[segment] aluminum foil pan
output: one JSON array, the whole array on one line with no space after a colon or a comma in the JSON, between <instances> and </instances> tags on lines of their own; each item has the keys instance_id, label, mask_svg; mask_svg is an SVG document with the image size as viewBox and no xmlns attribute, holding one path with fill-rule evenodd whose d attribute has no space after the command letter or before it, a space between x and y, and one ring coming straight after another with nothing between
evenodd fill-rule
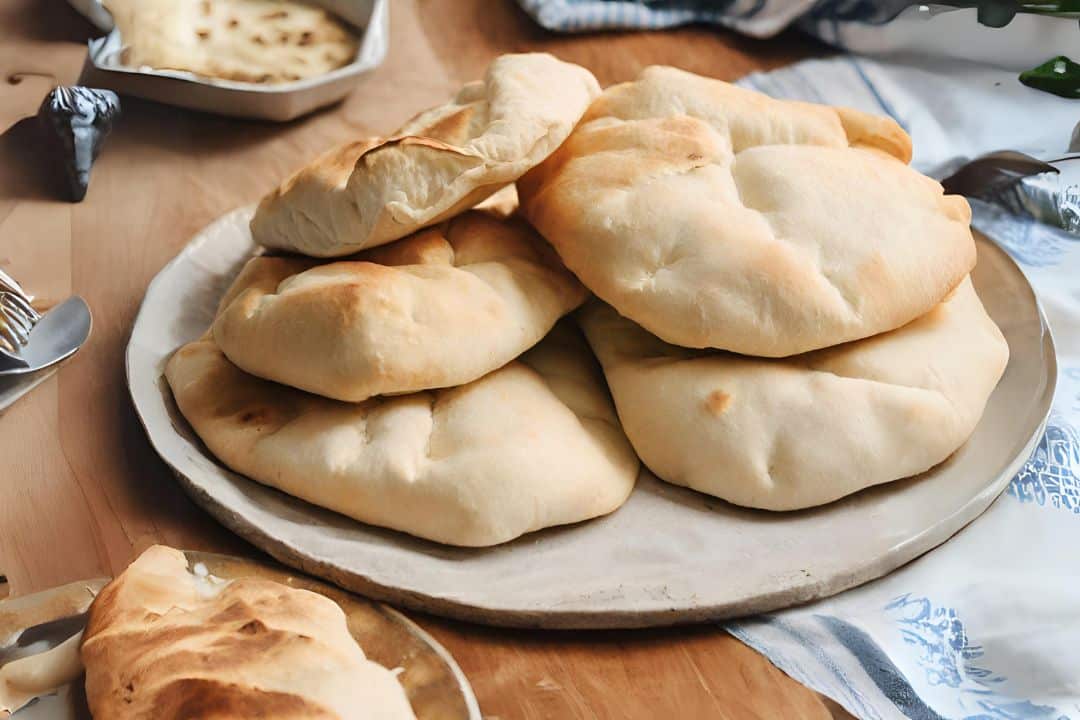
<instances>
[{"instance_id":1,"label":"aluminum foil pan","mask_svg":"<svg viewBox=\"0 0 1080 720\"><path fill-rule=\"evenodd\" d=\"M1065 155L1044 160L1013 151L999 151L982 156L959 167L942 181L947 192L960 194L994 204L1015 215L1030 218L1080 236L1080 152L1071 152Z\"/></svg>"},{"instance_id":2,"label":"aluminum foil pan","mask_svg":"<svg viewBox=\"0 0 1080 720\"><path fill-rule=\"evenodd\" d=\"M204 77L189 72L124 66L120 60L124 43L109 14L99 0L69 0L70 4L108 35L88 41L88 53L79 82L84 85L111 89L120 93L205 112L278 121L287 121L342 99L352 90L359 76L377 67L385 58L388 48L389 20L389 0L309 0L314 4L323 7L354 27L361 38L354 62L325 74L293 82L274 84L259 84Z\"/></svg>"}]
</instances>

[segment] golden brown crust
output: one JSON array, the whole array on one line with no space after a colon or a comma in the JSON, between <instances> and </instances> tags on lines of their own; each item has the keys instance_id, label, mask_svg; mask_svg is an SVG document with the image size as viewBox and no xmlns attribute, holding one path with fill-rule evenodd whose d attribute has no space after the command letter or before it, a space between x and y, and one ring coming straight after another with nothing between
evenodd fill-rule
<instances>
[{"instance_id":1,"label":"golden brown crust","mask_svg":"<svg viewBox=\"0 0 1080 720\"><path fill-rule=\"evenodd\" d=\"M647 68L638 80L607 89L559 150L517 182L522 211L587 287L621 313L668 342L686 347L723 349L748 355L784 357L893 330L931 310L975 265L975 247L968 224L970 212L963 197L945 196L939 184L907 167L911 140L893 120L845 109L781 100L671 68Z\"/></svg>"},{"instance_id":2,"label":"golden brown crust","mask_svg":"<svg viewBox=\"0 0 1080 720\"><path fill-rule=\"evenodd\" d=\"M291 694L267 691L204 679L184 679L167 685L157 692L153 700L156 716L162 720L233 720L237 718L258 718L262 720L338 720L339 716L317 705Z\"/></svg>"},{"instance_id":3,"label":"golden brown crust","mask_svg":"<svg viewBox=\"0 0 1080 720\"><path fill-rule=\"evenodd\" d=\"M921 473L945 459L969 438L1008 361L1009 349L1001 333L982 306L969 278L965 278L933 311L894 331L805 354L777 359L747 357L724 352L688 350L662 342L602 303L593 301L577 314L602 364L624 428L643 462L660 478L746 506L774 510L793 510L827 503L866 487Z\"/></svg>"},{"instance_id":4,"label":"golden brown crust","mask_svg":"<svg viewBox=\"0 0 1080 720\"><path fill-rule=\"evenodd\" d=\"M242 578L222 586L198 579L189 572L183 553L157 545L149 549L101 592L91 607L82 647L88 705L95 717L116 720L236 720L244 717L301 720L345 720L371 717L408 719L413 717L400 685L390 672L367 660L348 632L343 611L326 597L258 578ZM374 706L385 714L367 713Z\"/></svg>"},{"instance_id":5,"label":"golden brown crust","mask_svg":"<svg viewBox=\"0 0 1080 720\"><path fill-rule=\"evenodd\" d=\"M912 144L910 136L892 119L879 116L874 116L846 107L834 107L851 145L877 148L906 164L910 163L912 155Z\"/></svg>"},{"instance_id":6,"label":"golden brown crust","mask_svg":"<svg viewBox=\"0 0 1080 720\"><path fill-rule=\"evenodd\" d=\"M356 402L378 395L406 393L466 384L505 365L539 341L561 317L583 303L587 292L525 221L516 218L502 219L474 210L405 239L367 251L350 260L315 266L303 259L256 257L249 262L225 297L213 329L215 341L232 362L251 374L335 399Z\"/></svg>"},{"instance_id":7,"label":"golden brown crust","mask_svg":"<svg viewBox=\"0 0 1080 720\"><path fill-rule=\"evenodd\" d=\"M470 158L475 158L476 154L433 137L428 137L409 135L388 138L368 148L360 155L358 162L370 161L373 154L405 147L417 147L438 152L444 152Z\"/></svg>"},{"instance_id":8,"label":"golden brown crust","mask_svg":"<svg viewBox=\"0 0 1080 720\"><path fill-rule=\"evenodd\" d=\"M483 81L466 84L451 101L417 115L386 139L374 141L357 156L353 145L332 151L343 155L337 163L323 155L311 173L297 175L262 201L250 227L257 243L319 257L340 257L396 240L465 211L511 183L550 154L565 139L600 89L587 70L544 53L504 55L492 62ZM342 167L353 160L354 169L347 179L327 166ZM322 180L329 174L334 182Z\"/></svg>"},{"instance_id":9,"label":"golden brown crust","mask_svg":"<svg viewBox=\"0 0 1080 720\"><path fill-rule=\"evenodd\" d=\"M241 373L206 337L181 349L167 363L166 376L182 413L215 456L234 471L312 503L360 520L451 545L490 546L545 527L581 521L614 511L626 500L636 481L639 464L620 429L597 366L577 331L564 320L542 342L518 359L468 385L344 404Z\"/></svg>"}]
</instances>

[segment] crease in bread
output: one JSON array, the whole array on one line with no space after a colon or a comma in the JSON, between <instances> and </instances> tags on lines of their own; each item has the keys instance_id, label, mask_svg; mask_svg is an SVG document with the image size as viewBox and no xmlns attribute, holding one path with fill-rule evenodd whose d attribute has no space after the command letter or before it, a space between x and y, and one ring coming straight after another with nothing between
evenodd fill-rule
<instances>
[{"instance_id":1,"label":"crease in bread","mask_svg":"<svg viewBox=\"0 0 1080 720\"><path fill-rule=\"evenodd\" d=\"M484 80L465 84L453 99L443 105L421 113L386 138L348 144L332 150L298 172L262 200L250 225L255 240L262 245L317 257L339 257L396 240L468 210L549 156L566 138L600 89L589 71L542 53L503 55L490 64Z\"/></svg>"},{"instance_id":2,"label":"crease in bread","mask_svg":"<svg viewBox=\"0 0 1080 720\"><path fill-rule=\"evenodd\" d=\"M854 342L782 359L755 358L724 352L688 349L665 343L598 300L588 304L577 314L587 337L602 365L625 431L643 463L662 479L722 498L734 504L772 510L793 510L827 503L861 489L921 473L945 460L970 437L1008 361L1009 349L1001 333L984 309L967 277L935 310L896 330Z\"/></svg>"},{"instance_id":3,"label":"crease in bread","mask_svg":"<svg viewBox=\"0 0 1080 720\"><path fill-rule=\"evenodd\" d=\"M302 258L258 256L250 260L226 295L213 328L215 342L232 362L251 374L339 400L358 402L376 396L463 385L503 366L540 341L561 317L581 305L587 292L540 237L520 218L502 219L486 212L470 211L400 241L363 252L350 260L318 265Z\"/></svg>"},{"instance_id":4,"label":"crease in bread","mask_svg":"<svg viewBox=\"0 0 1080 720\"><path fill-rule=\"evenodd\" d=\"M893 120L846 109L782 100L672 68L651 67L634 81L610 87L595 101L566 142L518 182L522 213L556 249L569 269L596 295L661 339L684 347L713 348L763 357L784 357L863 338L897 328L932 310L971 271L976 259L968 205L961 196L944 195L940 185L910 168L911 140Z\"/></svg>"},{"instance_id":5,"label":"crease in bread","mask_svg":"<svg viewBox=\"0 0 1080 720\"><path fill-rule=\"evenodd\" d=\"M452 545L476 547L495 545L546 527L574 523L613 512L626 501L635 484L640 463L621 430L598 367L574 325L565 320L523 356L473 382L461 386L346 404L250 376L228 361L209 336L180 348L166 364L166 377L181 412L212 453L229 468L259 482L360 521Z\"/></svg>"}]
</instances>

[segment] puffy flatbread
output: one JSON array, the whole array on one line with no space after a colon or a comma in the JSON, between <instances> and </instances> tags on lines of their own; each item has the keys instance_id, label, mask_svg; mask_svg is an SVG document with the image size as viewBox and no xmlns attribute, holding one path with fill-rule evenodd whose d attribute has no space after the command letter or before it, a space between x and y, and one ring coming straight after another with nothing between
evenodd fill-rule
<instances>
[{"instance_id":1,"label":"puffy flatbread","mask_svg":"<svg viewBox=\"0 0 1080 720\"><path fill-rule=\"evenodd\" d=\"M215 341L229 359L246 372L335 399L355 402L376 396L463 385L505 365L544 337L560 317L582 304L587 293L545 242L521 219L500 219L482 212L471 211L397 242L364 252L356 259L311 267L313 262L294 257L258 257L251 259L230 290L213 328Z\"/></svg>"},{"instance_id":2,"label":"puffy flatbread","mask_svg":"<svg viewBox=\"0 0 1080 720\"><path fill-rule=\"evenodd\" d=\"M153 545L102 591L91 607L82 647L88 705L94 717L112 720L184 720L194 718L264 718L271 720L410 720L415 717L400 683L391 671L367 659L347 628L345 613L330 598L259 578L242 578L219 584L190 572L183 552Z\"/></svg>"},{"instance_id":3,"label":"puffy flatbread","mask_svg":"<svg viewBox=\"0 0 1080 720\"><path fill-rule=\"evenodd\" d=\"M932 312L897 330L849 344L784 359L759 359L722 352L691 350L664 343L602 303L592 302L579 312L581 323L603 366L624 430L644 463L660 478L740 505L771 510L792 510L830 502L863 488L918 474L945 460L968 439L1005 368L1009 352L1003 336L983 308L968 278L952 294Z\"/></svg>"},{"instance_id":4,"label":"puffy flatbread","mask_svg":"<svg viewBox=\"0 0 1080 720\"><path fill-rule=\"evenodd\" d=\"M200 75L243 82L280 83L321 75L352 62L356 56L358 39L348 26L323 9L307 3L288 0L106 0L105 5L113 17L124 45L123 61L129 66L188 71Z\"/></svg>"},{"instance_id":5,"label":"puffy flatbread","mask_svg":"<svg viewBox=\"0 0 1080 720\"><path fill-rule=\"evenodd\" d=\"M651 67L635 81L610 87L593 105L566 143L518 183L522 212L555 247L568 267L598 296L660 338L684 347L717 348L750 355L782 357L893 330L934 308L975 265L975 246L968 226L971 212L964 198L944 195L940 185L908 167L910 139L894 121L852 110L781 100L672 68Z\"/></svg>"},{"instance_id":6,"label":"puffy flatbread","mask_svg":"<svg viewBox=\"0 0 1080 720\"><path fill-rule=\"evenodd\" d=\"M300 498L367 523L387 527L451 545L486 546L505 542L528 532L608 514L622 505L635 485L639 462L618 424L599 369L577 330L565 322L521 358L465 386L355 403L339 402L255 378L237 369L207 337L182 348L167 363L166 376L182 413L216 458L237 472Z\"/></svg>"},{"instance_id":7,"label":"puffy flatbread","mask_svg":"<svg viewBox=\"0 0 1080 720\"><path fill-rule=\"evenodd\" d=\"M489 66L484 80L466 84L450 102L417 115L387 139L362 140L335 148L295 174L262 200L251 224L254 239L263 245L318 257L338 257L401 238L472 207L543 160L564 141L599 90L595 79L586 69L540 53L501 56Z\"/></svg>"}]
</instances>

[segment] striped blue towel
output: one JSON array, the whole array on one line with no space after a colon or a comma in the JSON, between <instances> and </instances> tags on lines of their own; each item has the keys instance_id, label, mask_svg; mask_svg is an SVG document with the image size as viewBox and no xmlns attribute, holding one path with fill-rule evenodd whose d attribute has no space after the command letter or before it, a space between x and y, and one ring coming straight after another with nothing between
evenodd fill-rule
<instances>
[{"instance_id":1,"label":"striped blue towel","mask_svg":"<svg viewBox=\"0 0 1080 720\"><path fill-rule=\"evenodd\" d=\"M932 3L922 4L904 0L518 0L519 4L543 27L562 33L617 29L657 30L692 23L706 23L725 27L753 37L769 37L793 25L834 45L862 54L886 55L909 54L970 60L1025 71L1056 55L1080 56L1080 35L1074 22L1041 15L1017 14L1003 30L978 23L976 8L956 8Z\"/></svg>"},{"instance_id":2,"label":"striped blue towel","mask_svg":"<svg viewBox=\"0 0 1080 720\"><path fill-rule=\"evenodd\" d=\"M738 29L750 35L767 36L777 33L793 20L808 11L814 4L814 0L518 0L523 8L541 25L554 31L571 32L611 29L660 29L696 22L717 24Z\"/></svg>"}]
</instances>

